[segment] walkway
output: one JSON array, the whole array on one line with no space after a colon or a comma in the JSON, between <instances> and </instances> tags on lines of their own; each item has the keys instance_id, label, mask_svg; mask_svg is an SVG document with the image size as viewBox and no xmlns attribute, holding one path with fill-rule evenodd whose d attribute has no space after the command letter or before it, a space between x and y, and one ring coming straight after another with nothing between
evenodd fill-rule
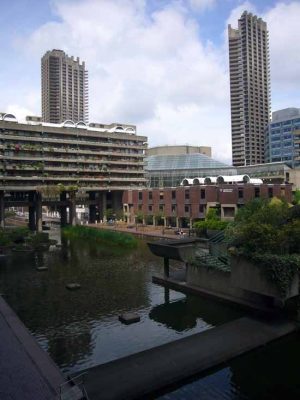
<instances>
[{"instance_id":1,"label":"walkway","mask_svg":"<svg viewBox=\"0 0 300 400\"><path fill-rule=\"evenodd\" d=\"M176 240L176 239L180 240L183 237L188 237L188 232L186 229L183 236L178 235L174 234L176 229L169 229L161 227L157 227L145 226L145 227L138 225L133 225L129 228L130 225L123 224L117 225L109 225L102 223L104 224L89 224L88 226L97 228L102 229L106 229L120 232L131 233L131 234L143 237L154 238L160 239L161 238Z\"/></svg>"},{"instance_id":2,"label":"walkway","mask_svg":"<svg viewBox=\"0 0 300 400\"><path fill-rule=\"evenodd\" d=\"M0 295L0 400L52 400L57 399L57 392L60 385L64 382L64 378L58 368L46 352L42 350L23 324Z\"/></svg>"},{"instance_id":3,"label":"walkway","mask_svg":"<svg viewBox=\"0 0 300 400\"><path fill-rule=\"evenodd\" d=\"M85 384L90 400L111 400L143 398L147 395L194 375L216 366L244 353L290 333L296 330L296 324L286 321L275 321L263 322L257 319L241 318L198 334L193 335L179 340L89 369L85 379Z\"/></svg>"}]
</instances>

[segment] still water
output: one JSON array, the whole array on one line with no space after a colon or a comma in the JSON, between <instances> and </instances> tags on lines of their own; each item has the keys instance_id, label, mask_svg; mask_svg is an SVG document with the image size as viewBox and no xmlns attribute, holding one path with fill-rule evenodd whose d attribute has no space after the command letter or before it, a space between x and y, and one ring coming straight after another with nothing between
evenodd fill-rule
<instances>
[{"instance_id":1,"label":"still water","mask_svg":"<svg viewBox=\"0 0 300 400\"><path fill-rule=\"evenodd\" d=\"M32 254L18 253L0 261L0 292L5 293L5 298L41 345L51 356L64 373L72 373L171 341L208 329L241 316L241 312L221 303L182 294L174 291L167 291L162 287L151 283L152 274L162 273L162 260L152 255L145 242L140 241L137 249L125 251L99 247L101 246L78 240L63 243L61 248L51 248L49 252ZM119 314L129 311L137 312L141 318L141 322L130 325L123 325L118 319ZM78 291L68 291L64 285L73 282L80 283L81 287ZM36 267L48 267L48 271L37 271ZM183 266L174 264L172 269L179 269Z\"/></svg>"},{"instance_id":2,"label":"still water","mask_svg":"<svg viewBox=\"0 0 300 400\"><path fill-rule=\"evenodd\" d=\"M241 311L222 303L196 297L165 289L151 282L152 275L162 273L162 261L150 253L145 242L140 241L137 249L128 251L113 250L81 241L63 242L61 248L51 248L49 252L32 254L19 253L5 259L0 259L0 291L41 345L51 356L64 373L72 373L205 330L237 318L243 315ZM217 370L210 371L209 375L196 377L179 387L169 388L167 393L157 396L162 400L196 399L207 400L300 399L300 337L296 334L236 359ZM122 312L135 311L141 316L141 322L126 326L120 323L118 317ZM81 288L77 291L68 291L64 285L73 282L81 283ZM41 266L49 267L47 271L40 272L35 269ZM180 270L182 265L173 263L172 270Z\"/></svg>"}]
</instances>

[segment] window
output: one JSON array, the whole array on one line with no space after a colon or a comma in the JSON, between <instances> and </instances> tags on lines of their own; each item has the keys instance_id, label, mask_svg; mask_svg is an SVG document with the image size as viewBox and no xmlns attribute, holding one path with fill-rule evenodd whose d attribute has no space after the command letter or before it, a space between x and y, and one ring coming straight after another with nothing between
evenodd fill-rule
<instances>
[{"instance_id":1,"label":"window","mask_svg":"<svg viewBox=\"0 0 300 400\"><path fill-rule=\"evenodd\" d=\"M187 204L185 207L185 213L188 213L190 208Z\"/></svg>"},{"instance_id":2,"label":"window","mask_svg":"<svg viewBox=\"0 0 300 400\"><path fill-rule=\"evenodd\" d=\"M175 200L176 198L176 191L174 190L172 190L172 200Z\"/></svg>"},{"instance_id":3,"label":"window","mask_svg":"<svg viewBox=\"0 0 300 400\"><path fill-rule=\"evenodd\" d=\"M273 197L273 189L274 188L270 187L268 189L268 197L271 198Z\"/></svg>"},{"instance_id":4,"label":"window","mask_svg":"<svg viewBox=\"0 0 300 400\"><path fill-rule=\"evenodd\" d=\"M200 204L199 207L199 211L200 213L204 213L205 211L205 206L202 204Z\"/></svg>"},{"instance_id":5,"label":"window","mask_svg":"<svg viewBox=\"0 0 300 400\"><path fill-rule=\"evenodd\" d=\"M175 213L176 211L176 205L172 205L171 209L172 213Z\"/></svg>"},{"instance_id":6,"label":"window","mask_svg":"<svg viewBox=\"0 0 300 400\"><path fill-rule=\"evenodd\" d=\"M162 211L163 213L164 209L164 205L160 204L162 205L159 205L159 211Z\"/></svg>"},{"instance_id":7,"label":"window","mask_svg":"<svg viewBox=\"0 0 300 400\"><path fill-rule=\"evenodd\" d=\"M243 188L239 188L238 191L238 197L239 199L243 199L244 195L244 191Z\"/></svg>"},{"instance_id":8,"label":"window","mask_svg":"<svg viewBox=\"0 0 300 400\"><path fill-rule=\"evenodd\" d=\"M142 200L142 192L139 192L138 195L138 199L141 200Z\"/></svg>"},{"instance_id":9,"label":"window","mask_svg":"<svg viewBox=\"0 0 300 400\"><path fill-rule=\"evenodd\" d=\"M190 199L190 195L189 190L185 190L185 200L189 200Z\"/></svg>"},{"instance_id":10,"label":"window","mask_svg":"<svg viewBox=\"0 0 300 400\"><path fill-rule=\"evenodd\" d=\"M138 210L141 211L142 211L142 205L138 205Z\"/></svg>"},{"instance_id":11,"label":"window","mask_svg":"<svg viewBox=\"0 0 300 400\"><path fill-rule=\"evenodd\" d=\"M201 199L205 199L205 189L201 189L200 194Z\"/></svg>"},{"instance_id":12,"label":"window","mask_svg":"<svg viewBox=\"0 0 300 400\"><path fill-rule=\"evenodd\" d=\"M260 188L259 187L255 187L255 194L254 192L255 198L256 198L260 197Z\"/></svg>"},{"instance_id":13,"label":"window","mask_svg":"<svg viewBox=\"0 0 300 400\"><path fill-rule=\"evenodd\" d=\"M149 205L148 207L148 211L151 212L152 210L152 205Z\"/></svg>"},{"instance_id":14,"label":"window","mask_svg":"<svg viewBox=\"0 0 300 400\"><path fill-rule=\"evenodd\" d=\"M161 191L160 194L160 200L163 200L164 198L164 192Z\"/></svg>"},{"instance_id":15,"label":"window","mask_svg":"<svg viewBox=\"0 0 300 400\"><path fill-rule=\"evenodd\" d=\"M149 200L152 200L152 191L149 191L148 196Z\"/></svg>"}]
</instances>

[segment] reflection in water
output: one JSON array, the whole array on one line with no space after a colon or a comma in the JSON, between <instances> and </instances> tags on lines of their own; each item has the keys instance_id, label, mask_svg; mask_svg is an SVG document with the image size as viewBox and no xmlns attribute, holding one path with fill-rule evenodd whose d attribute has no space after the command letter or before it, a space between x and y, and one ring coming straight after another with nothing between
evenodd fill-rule
<instances>
[{"instance_id":1,"label":"reflection in water","mask_svg":"<svg viewBox=\"0 0 300 400\"><path fill-rule=\"evenodd\" d=\"M299 400L300 396L299 364L300 354L300 337L299 333L295 333L259 349L232 360L226 367L210 373L209 375L196 378L191 382L187 383L169 393L158 398L161 400L193 399L210 400L235 400L239 399L252 400Z\"/></svg>"},{"instance_id":2,"label":"reflection in water","mask_svg":"<svg viewBox=\"0 0 300 400\"><path fill-rule=\"evenodd\" d=\"M223 307L223 311L220 315L220 303L218 302L201 298L201 300L197 297L192 295L188 295L183 299L172 302L169 301L169 289L165 288L165 303L156 306L152 308L149 314L150 319L162 324L171 329L181 332L194 328L200 321L208 327L219 325L240 316L240 312L236 311L229 307Z\"/></svg>"},{"instance_id":3,"label":"reflection in water","mask_svg":"<svg viewBox=\"0 0 300 400\"><path fill-rule=\"evenodd\" d=\"M103 247L80 240L73 240L69 242L63 241L61 248L52 248L49 252L33 254L17 254L0 262L0 292L5 292L7 300L33 334L64 372L74 372L174 340L184 336L199 332L212 326L240 316L239 313L220 303L214 303L173 291L165 292L163 288L150 282L152 275L162 272L162 262L150 253L145 243L141 241L137 249L126 251L116 248ZM127 326L123 325L117 320L120 313L134 311L140 315L141 322ZM81 289L77 291L68 291L64 286L71 282L81 283ZM47 266L48 271L38 272L36 267ZM181 269L181 264L175 264L171 267ZM161 310L158 306L166 301ZM169 306L169 310L163 311Z\"/></svg>"}]
</instances>

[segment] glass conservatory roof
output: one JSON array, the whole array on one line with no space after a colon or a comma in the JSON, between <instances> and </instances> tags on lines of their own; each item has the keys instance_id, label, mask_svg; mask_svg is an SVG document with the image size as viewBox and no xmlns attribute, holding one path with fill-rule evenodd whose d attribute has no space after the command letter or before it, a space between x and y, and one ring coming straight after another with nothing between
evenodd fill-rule
<instances>
[{"instance_id":1,"label":"glass conservatory roof","mask_svg":"<svg viewBox=\"0 0 300 400\"><path fill-rule=\"evenodd\" d=\"M232 168L232 167L223 163L213 159L203 154L196 153L194 154L168 155L154 155L146 157L146 165L145 167L147 171L179 170L203 169L226 168Z\"/></svg>"}]
</instances>

